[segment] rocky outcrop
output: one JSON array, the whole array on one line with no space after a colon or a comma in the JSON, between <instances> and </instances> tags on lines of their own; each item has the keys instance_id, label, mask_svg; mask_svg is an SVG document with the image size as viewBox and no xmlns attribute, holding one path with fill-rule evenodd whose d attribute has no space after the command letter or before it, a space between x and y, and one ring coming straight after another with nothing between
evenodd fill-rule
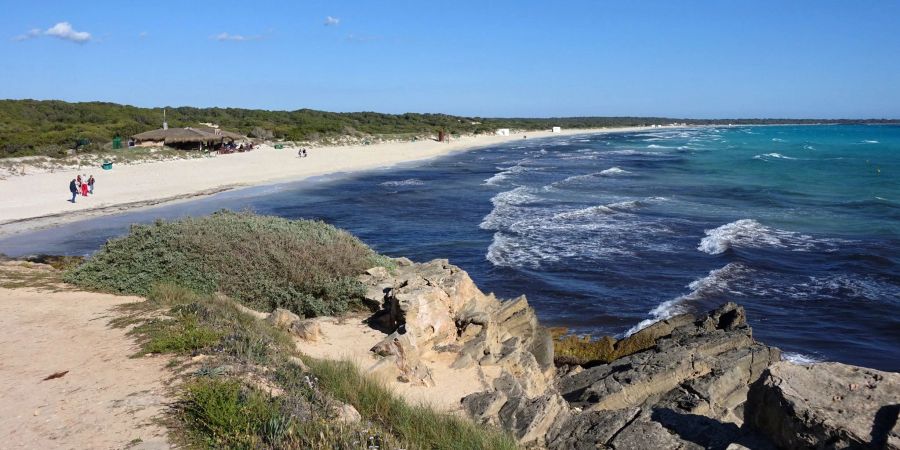
<instances>
[{"instance_id":1,"label":"rocky outcrop","mask_svg":"<svg viewBox=\"0 0 900 450\"><path fill-rule=\"evenodd\" d=\"M481 366L500 367L500 374L510 374L531 396L543 393L551 383L553 370L553 348L549 333L539 325L533 310L523 296L505 303L480 291L466 272L442 259L420 264L399 258L392 272L380 267L371 269L359 279L367 288L366 299L380 309L369 323L390 333L371 350L383 358L380 369L390 373L399 380L417 384L432 385L433 381L423 357L435 352L449 352L455 355L454 369Z\"/></svg>"},{"instance_id":2,"label":"rocky outcrop","mask_svg":"<svg viewBox=\"0 0 900 450\"><path fill-rule=\"evenodd\" d=\"M610 339L607 358L554 367L553 339L540 324L524 296L503 302L480 291L464 271L442 259L420 264L399 258L396 269L373 268L360 278L367 288L366 298L378 311L368 322L389 334L370 350L382 358L374 369L413 384L434 385L427 362L435 354L450 355L453 368L477 368L487 389L462 398L462 409L477 422L500 427L511 432L524 447L558 449L631 449L656 448L679 449L880 448L899 449L900 375L835 364L822 364L806 367L781 362L780 350L755 341L743 308L731 302L698 317L686 313L663 320L621 340Z\"/></svg>"},{"instance_id":3,"label":"rocky outcrop","mask_svg":"<svg viewBox=\"0 0 900 450\"><path fill-rule=\"evenodd\" d=\"M745 414L748 424L771 438L776 445L782 448L821 448L900 449L900 374L884 372L836 363L825 363L802 366L780 361L768 368L761 379L750 388Z\"/></svg>"},{"instance_id":4,"label":"rocky outcrop","mask_svg":"<svg viewBox=\"0 0 900 450\"><path fill-rule=\"evenodd\" d=\"M780 359L780 351L755 342L741 307L730 303L698 319L688 315L679 316L647 329L637 339L653 342L650 348L608 363L581 370L574 370L558 378L554 385L537 395L520 387L495 383L495 390L471 395L463 400L466 409L476 420L491 423L490 416L497 415L495 423L512 431L522 443L558 449L610 447L615 448L690 448L723 447L741 441L760 441L751 434L740 432L743 403L750 385L759 378L768 365ZM546 411L540 427L516 420L536 405ZM566 400L562 406L547 407L557 404L557 399ZM535 433L533 429L540 429L544 434Z\"/></svg>"}]
</instances>

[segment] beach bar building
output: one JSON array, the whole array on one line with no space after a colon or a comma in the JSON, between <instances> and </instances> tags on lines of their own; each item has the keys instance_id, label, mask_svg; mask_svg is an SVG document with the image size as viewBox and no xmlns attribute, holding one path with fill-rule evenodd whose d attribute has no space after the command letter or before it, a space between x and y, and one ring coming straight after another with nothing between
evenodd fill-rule
<instances>
[{"instance_id":1,"label":"beach bar building","mask_svg":"<svg viewBox=\"0 0 900 450\"><path fill-rule=\"evenodd\" d=\"M216 128L206 127L171 128L165 127L160 129L144 132L132 136L136 146L147 147L157 147L166 146L185 149L192 149L215 148L223 144L231 143L248 140L246 136Z\"/></svg>"}]
</instances>

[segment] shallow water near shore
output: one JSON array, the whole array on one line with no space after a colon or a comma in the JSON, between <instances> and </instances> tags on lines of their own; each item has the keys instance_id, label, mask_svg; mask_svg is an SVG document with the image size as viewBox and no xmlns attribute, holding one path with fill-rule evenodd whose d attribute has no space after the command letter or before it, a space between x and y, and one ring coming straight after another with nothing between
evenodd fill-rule
<instances>
[{"instance_id":1,"label":"shallow water near shore","mask_svg":"<svg viewBox=\"0 0 900 450\"><path fill-rule=\"evenodd\" d=\"M597 334L626 334L651 321L681 312L701 312L731 299L745 306L756 338L783 349L796 359L831 360L895 371L900 370L900 145L900 126L780 126L776 127L718 127L562 137L515 142L453 155L411 166L232 191L199 200L77 222L55 228L10 236L0 241L0 252L15 256L38 253L90 254L109 238L125 233L130 223L204 214L225 208L296 218L322 219L354 233L381 252L421 260L445 258L467 270L481 288L507 298L525 293L544 323Z\"/></svg>"}]
</instances>

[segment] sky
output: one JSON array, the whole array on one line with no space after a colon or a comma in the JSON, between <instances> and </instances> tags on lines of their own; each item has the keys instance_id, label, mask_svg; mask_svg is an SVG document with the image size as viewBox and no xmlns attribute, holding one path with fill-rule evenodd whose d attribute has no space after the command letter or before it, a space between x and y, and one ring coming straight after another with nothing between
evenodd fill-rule
<instances>
[{"instance_id":1,"label":"sky","mask_svg":"<svg viewBox=\"0 0 900 450\"><path fill-rule=\"evenodd\" d=\"M332 111L433 112L486 117L613 116L656 116L698 118L900 118L900 0L791 0L722 1L578 0L552 2L524 0L454 1L357 0L223 1L0 1L0 98L114 102L143 106L212 106L288 110L308 108Z\"/></svg>"}]
</instances>

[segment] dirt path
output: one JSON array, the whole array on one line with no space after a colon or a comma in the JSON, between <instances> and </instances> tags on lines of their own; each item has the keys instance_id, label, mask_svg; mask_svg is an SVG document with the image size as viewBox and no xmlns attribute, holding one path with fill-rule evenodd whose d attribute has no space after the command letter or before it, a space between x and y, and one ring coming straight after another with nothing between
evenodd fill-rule
<instances>
[{"instance_id":1,"label":"dirt path","mask_svg":"<svg viewBox=\"0 0 900 450\"><path fill-rule=\"evenodd\" d=\"M170 379L164 358L129 358L136 350L134 343L122 330L108 327L114 305L140 300L136 298L100 294L64 289L60 291L36 288L0 288L0 448L17 448L118 449L125 448L150 449L169 448L165 428L153 423L169 402L165 395L164 380ZM62 377L46 380L49 375L65 373Z\"/></svg>"}]
</instances>

